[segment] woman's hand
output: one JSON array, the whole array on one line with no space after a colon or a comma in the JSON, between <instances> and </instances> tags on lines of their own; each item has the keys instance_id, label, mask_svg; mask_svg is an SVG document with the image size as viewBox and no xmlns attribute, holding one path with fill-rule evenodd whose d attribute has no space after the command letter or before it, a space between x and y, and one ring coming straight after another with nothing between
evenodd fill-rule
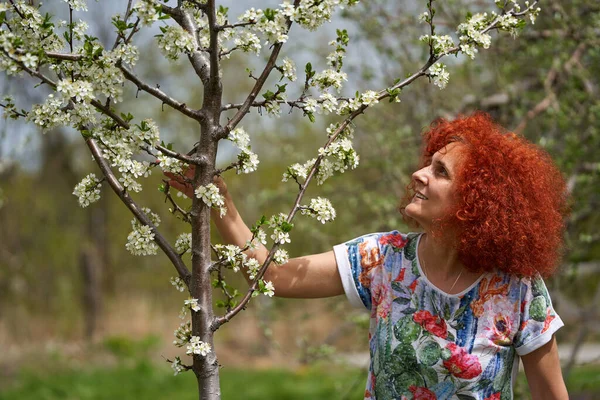
<instances>
[{"instance_id":1,"label":"woman's hand","mask_svg":"<svg viewBox=\"0 0 600 400\"><path fill-rule=\"evenodd\" d=\"M189 198L194 198L194 189L190 182L193 180L195 172L195 166L192 165L188 167L183 176L167 172L163 174L169 178L168 185L172 187L179 191ZM228 193L226 184L223 179L219 176L215 176L213 182L218 188L221 195L226 196Z\"/></svg>"}]
</instances>

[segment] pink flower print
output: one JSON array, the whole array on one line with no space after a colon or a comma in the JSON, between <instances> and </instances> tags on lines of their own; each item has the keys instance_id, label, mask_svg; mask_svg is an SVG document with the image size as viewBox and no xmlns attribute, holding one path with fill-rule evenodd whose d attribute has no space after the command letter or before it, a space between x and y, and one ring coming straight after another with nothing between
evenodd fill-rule
<instances>
[{"instance_id":1,"label":"pink flower print","mask_svg":"<svg viewBox=\"0 0 600 400\"><path fill-rule=\"evenodd\" d=\"M426 310L422 310L417 312L413 314L413 320L420 325L429 332L434 335L444 339L448 336L447 326L445 320L438 316L433 316L430 312Z\"/></svg>"},{"instance_id":2,"label":"pink flower print","mask_svg":"<svg viewBox=\"0 0 600 400\"><path fill-rule=\"evenodd\" d=\"M385 235L379 238L379 243L382 245L390 244L394 247L398 249L402 248L407 244L408 240L404 238L399 234L388 234L390 235Z\"/></svg>"},{"instance_id":3,"label":"pink flower print","mask_svg":"<svg viewBox=\"0 0 600 400\"><path fill-rule=\"evenodd\" d=\"M412 384L409 388L409 389L413 394L413 400L437 400L436 394L428 389L424 387L417 387L413 385Z\"/></svg>"},{"instance_id":4,"label":"pink flower print","mask_svg":"<svg viewBox=\"0 0 600 400\"><path fill-rule=\"evenodd\" d=\"M392 298L390 294L389 287L383 283L374 286L372 290L372 301L373 299L372 308L374 310L376 310L377 314L380 318L387 318L392 304Z\"/></svg>"},{"instance_id":5,"label":"pink flower print","mask_svg":"<svg viewBox=\"0 0 600 400\"><path fill-rule=\"evenodd\" d=\"M551 323L555 318L556 316L550 314L550 309L548 309L548 313L546 319L545 319L543 328L541 332L542 333L546 332L549 327Z\"/></svg>"},{"instance_id":6,"label":"pink flower print","mask_svg":"<svg viewBox=\"0 0 600 400\"><path fill-rule=\"evenodd\" d=\"M512 329L512 322L510 318L505 314L500 313L495 315L493 321L492 326L487 328L491 334L490 339L494 344L502 346L506 346L511 344L510 336Z\"/></svg>"},{"instance_id":7,"label":"pink flower print","mask_svg":"<svg viewBox=\"0 0 600 400\"><path fill-rule=\"evenodd\" d=\"M455 377L463 379L471 379L479 376L482 372L482 368L477 356L470 354L463 348L458 346L454 343L448 343L445 348L450 351L450 356L443 361L444 367Z\"/></svg>"},{"instance_id":8,"label":"pink flower print","mask_svg":"<svg viewBox=\"0 0 600 400\"><path fill-rule=\"evenodd\" d=\"M501 400L501 392L497 392L484 399L485 400Z\"/></svg>"}]
</instances>

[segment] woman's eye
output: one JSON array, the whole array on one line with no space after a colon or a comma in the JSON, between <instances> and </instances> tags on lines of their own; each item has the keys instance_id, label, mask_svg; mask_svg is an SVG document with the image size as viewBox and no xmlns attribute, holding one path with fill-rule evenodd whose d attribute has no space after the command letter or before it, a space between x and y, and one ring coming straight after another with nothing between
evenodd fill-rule
<instances>
[{"instance_id":1,"label":"woman's eye","mask_svg":"<svg viewBox=\"0 0 600 400\"><path fill-rule=\"evenodd\" d=\"M437 172L439 173L437 174L447 177L448 175L448 173L446 169L442 167L440 167Z\"/></svg>"}]
</instances>

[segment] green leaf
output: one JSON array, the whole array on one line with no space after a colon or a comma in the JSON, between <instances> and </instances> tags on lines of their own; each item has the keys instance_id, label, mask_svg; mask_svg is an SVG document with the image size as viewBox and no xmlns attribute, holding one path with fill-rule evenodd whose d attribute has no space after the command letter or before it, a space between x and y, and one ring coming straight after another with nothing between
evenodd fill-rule
<instances>
[{"instance_id":1,"label":"green leaf","mask_svg":"<svg viewBox=\"0 0 600 400\"><path fill-rule=\"evenodd\" d=\"M411 301L412 300L408 298L398 297L394 299L393 302L400 305L405 305L410 303Z\"/></svg>"},{"instance_id":2,"label":"green leaf","mask_svg":"<svg viewBox=\"0 0 600 400\"><path fill-rule=\"evenodd\" d=\"M286 233L291 231L294 225L291 223L285 222L285 221L281 223L281 230Z\"/></svg>"}]
</instances>

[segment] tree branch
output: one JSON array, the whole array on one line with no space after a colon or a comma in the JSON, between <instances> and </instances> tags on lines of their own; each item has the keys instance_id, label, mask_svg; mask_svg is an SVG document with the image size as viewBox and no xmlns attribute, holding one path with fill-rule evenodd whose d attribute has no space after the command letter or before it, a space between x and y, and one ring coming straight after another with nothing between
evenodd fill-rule
<instances>
[{"instance_id":1,"label":"tree branch","mask_svg":"<svg viewBox=\"0 0 600 400\"><path fill-rule=\"evenodd\" d=\"M117 65L127 79L133 83L140 89L150 94L174 109L195 120L200 121L205 117L204 113L200 110L195 110L190 108L185 104L174 99L159 89L151 86L144 82L125 67L119 63L118 65Z\"/></svg>"},{"instance_id":2,"label":"tree branch","mask_svg":"<svg viewBox=\"0 0 600 400\"><path fill-rule=\"evenodd\" d=\"M160 233L148 217L133 200L118 180L112 171L108 162L104 158L100 149L93 138L87 138L86 143L95 160L112 189L140 223L151 227L155 237L154 241L167 256L174 266L182 280L189 286L191 277L190 273L177 252L171 246L168 242Z\"/></svg>"}]
</instances>

